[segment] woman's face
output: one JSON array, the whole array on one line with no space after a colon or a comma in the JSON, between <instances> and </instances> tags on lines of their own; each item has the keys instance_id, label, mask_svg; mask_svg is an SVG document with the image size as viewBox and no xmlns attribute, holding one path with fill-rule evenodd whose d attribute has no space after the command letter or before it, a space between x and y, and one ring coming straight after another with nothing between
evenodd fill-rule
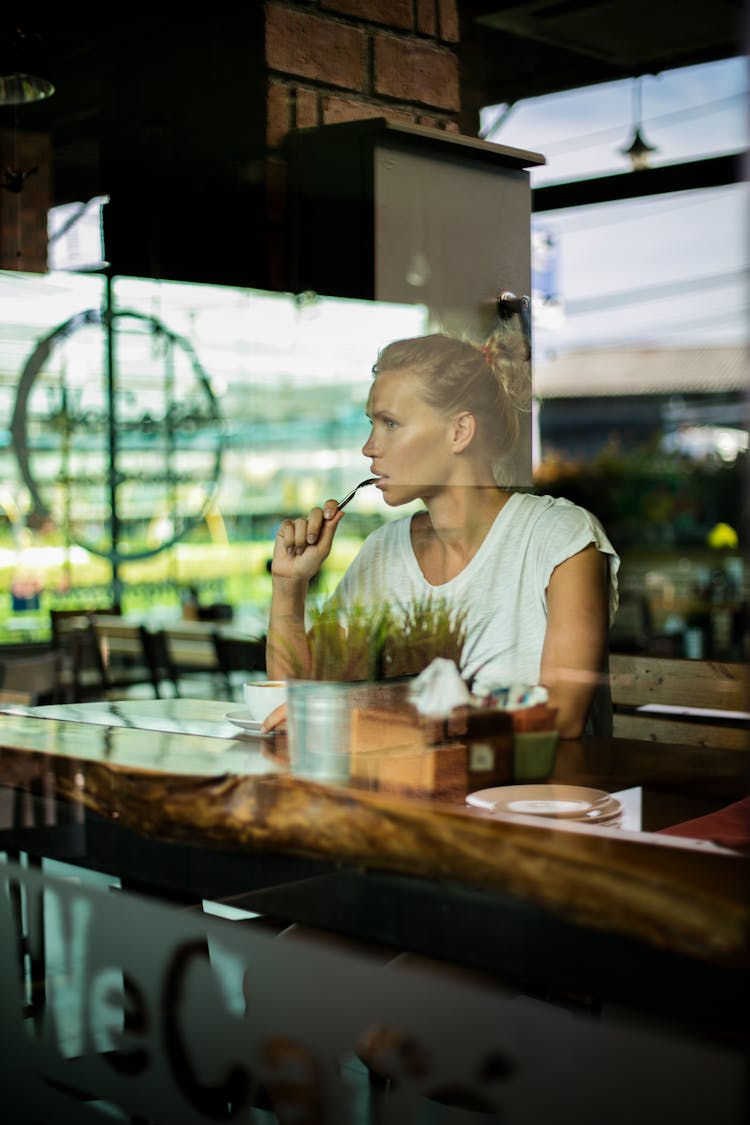
<instances>
[{"instance_id":1,"label":"woman's face","mask_svg":"<svg viewBox=\"0 0 750 1125\"><path fill-rule=\"evenodd\" d=\"M371 460L373 474L378 476L378 485L388 506L397 506L419 498L425 499L447 482L454 462L451 450L451 420L424 401L420 379L410 368L384 371L376 375L369 394L366 411L371 423L370 436L361 451Z\"/></svg>"}]
</instances>

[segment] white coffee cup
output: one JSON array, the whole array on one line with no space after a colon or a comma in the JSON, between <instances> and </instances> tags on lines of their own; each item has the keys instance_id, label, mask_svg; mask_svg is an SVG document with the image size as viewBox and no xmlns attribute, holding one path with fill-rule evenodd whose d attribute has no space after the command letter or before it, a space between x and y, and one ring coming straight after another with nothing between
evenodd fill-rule
<instances>
[{"instance_id":1,"label":"white coffee cup","mask_svg":"<svg viewBox=\"0 0 750 1125\"><path fill-rule=\"evenodd\" d=\"M244 701L251 720L261 722L277 707L286 701L287 691L286 681L258 680L245 682L243 686Z\"/></svg>"}]
</instances>

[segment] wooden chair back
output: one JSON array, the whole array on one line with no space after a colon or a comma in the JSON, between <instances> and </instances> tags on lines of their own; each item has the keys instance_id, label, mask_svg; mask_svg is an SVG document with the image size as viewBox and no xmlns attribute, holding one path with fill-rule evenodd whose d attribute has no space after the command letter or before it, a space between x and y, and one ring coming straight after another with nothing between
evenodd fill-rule
<instances>
[{"instance_id":1,"label":"wooden chair back","mask_svg":"<svg viewBox=\"0 0 750 1125\"><path fill-rule=\"evenodd\" d=\"M61 702L65 697L61 677L62 655L54 649L29 656L21 657L13 657L0 663L0 685L4 693L22 693L27 697L26 702L32 705Z\"/></svg>"},{"instance_id":2,"label":"wooden chair back","mask_svg":"<svg viewBox=\"0 0 750 1125\"><path fill-rule=\"evenodd\" d=\"M210 629L200 630L186 622L184 625L170 625L162 630L171 666L179 673L214 673L218 667Z\"/></svg>"},{"instance_id":3,"label":"wooden chair back","mask_svg":"<svg viewBox=\"0 0 750 1125\"><path fill-rule=\"evenodd\" d=\"M615 736L734 749L750 749L750 668L746 663L714 661L615 653L609 656L610 681L613 711L613 732Z\"/></svg>"},{"instance_id":4,"label":"wooden chair back","mask_svg":"<svg viewBox=\"0 0 750 1125\"><path fill-rule=\"evenodd\" d=\"M225 686L229 698L242 698L242 683L254 673L266 673L266 645L265 638L251 638L227 636L215 631L212 637L217 663L224 678Z\"/></svg>"},{"instance_id":5,"label":"wooden chair back","mask_svg":"<svg viewBox=\"0 0 750 1125\"><path fill-rule=\"evenodd\" d=\"M228 603L217 602L207 605L198 607L198 620L212 622L229 622L233 620L234 613L233 606Z\"/></svg>"},{"instance_id":6,"label":"wooden chair back","mask_svg":"<svg viewBox=\"0 0 750 1125\"><path fill-rule=\"evenodd\" d=\"M149 684L156 697L160 696L158 675L152 663L150 650L146 642L146 631L143 626L123 621L118 615L104 614L91 614L90 624L99 654L107 695L115 689L132 687Z\"/></svg>"},{"instance_id":7,"label":"wooden chair back","mask_svg":"<svg viewBox=\"0 0 750 1125\"><path fill-rule=\"evenodd\" d=\"M77 702L103 697L107 688L107 679L97 642L97 638L91 624L92 615L119 616L119 610L108 607L68 609L50 609L50 618L52 645L63 657L62 675L66 688L66 696L71 701Z\"/></svg>"},{"instance_id":8,"label":"wooden chair back","mask_svg":"<svg viewBox=\"0 0 750 1125\"><path fill-rule=\"evenodd\" d=\"M32 693L27 691L4 689L0 688L0 707L11 704L28 705L26 706L34 705L34 697Z\"/></svg>"},{"instance_id":9,"label":"wooden chair back","mask_svg":"<svg viewBox=\"0 0 750 1125\"><path fill-rule=\"evenodd\" d=\"M201 684L201 692L206 681L219 676L221 671L218 664L212 638L212 627L208 622L186 622L171 624L159 630L147 634L146 643L151 655L152 664L160 680L169 680L175 697L181 695L184 681Z\"/></svg>"}]
</instances>

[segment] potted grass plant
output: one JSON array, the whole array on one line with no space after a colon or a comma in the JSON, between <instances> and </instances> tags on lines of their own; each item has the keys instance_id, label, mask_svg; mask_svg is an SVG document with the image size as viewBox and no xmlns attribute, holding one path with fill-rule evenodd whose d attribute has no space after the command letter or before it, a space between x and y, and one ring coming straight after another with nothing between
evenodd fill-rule
<instances>
[{"instance_id":1,"label":"potted grass plant","mask_svg":"<svg viewBox=\"0 0 750 1125\"><path fill-rule=\"evenodd\" d=\"M466 635L465 612L449 607L441 598L427 598L404 606L386 603L376 608L356 606L342 614L335 603L311 610L308 634L312 657L311 679L349 681L378 681L416 676L437 657L452 659L459 668Z\"/></svg>"}]
</instances>

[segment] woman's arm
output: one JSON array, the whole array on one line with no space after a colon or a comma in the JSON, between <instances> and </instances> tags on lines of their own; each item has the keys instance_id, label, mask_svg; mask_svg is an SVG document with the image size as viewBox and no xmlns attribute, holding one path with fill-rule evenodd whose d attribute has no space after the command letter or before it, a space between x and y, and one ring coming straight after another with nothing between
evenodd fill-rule
<instances>
[{"instance_id":1,"label":"woman's arm","mask_svg":"<svg viewBox=\"0 0 750 1125\"><path fill-rule=\"evenodd\" d=\"M562 738L579 737L583 732L588 712L601 675L601 668L608 641L608 558L591 544L554 568L547 589L548 619L541 660L540 681L548 690L550 706L558 707L557 726Z\"/></svg>"},{"instance_id":2,"label":"woman's arm","mask_svg":"<svg viewBox=\"0 0 750 1125\"><path fill-rule=\"evenodd\" d=\"M285 679L291 677L304 678L311 670L311 656L305 626L305 606L308 587L311 580L317 573L330 552L335 531L344 514L338 511L336 500L328 500L323 508L314 508L307 518L282 520L276 537L271 567L272 581L272 596L266 648L266 670L270 678Z\"/></svg>"},{"instance_id":3,"label":"woman's arm","mask_svg":"<svg viewBox=\"0 0 750 1125\"><path fill-rule=\"evenodd\" d=\"M266 672L270 679L304 678L310 673L311 657L305 629L305 608L308 580L296 581L292 579L274 578L266 645Z\"/></svg>"}]
</instances>

